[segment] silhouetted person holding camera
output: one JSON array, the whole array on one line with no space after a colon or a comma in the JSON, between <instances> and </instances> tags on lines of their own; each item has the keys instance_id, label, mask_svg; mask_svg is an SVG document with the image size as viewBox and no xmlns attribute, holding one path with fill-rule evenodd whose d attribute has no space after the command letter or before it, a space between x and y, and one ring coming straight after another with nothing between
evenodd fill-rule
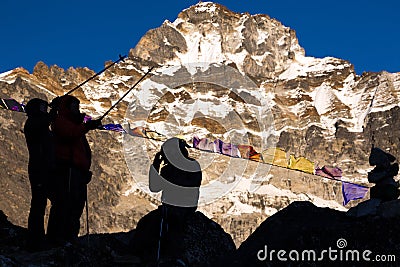
<instances>
[{"instance_id":1,"label":"silhouetted person holding camera","mask_svg":"<svg viewBox=\"0 0 400 267\"><path fill-rule=\"evenodd\" d=\"M377 184L371 188L370 197L380 199L383 201L387 201L394 200L398 198L400 194L399 188L399 184L394 180L394 176L398 175L399 167L398 163L393 162L397 160L394 156L378 148L373 147L370 154L369 158L369 162L371 166L376 166L373 170L368 173L368 181Z\"/></svg>"},{"instance_id":2,"label":"silhouetted person holding camera","mask_svg":"<svg viewBox=\"0 0 400 267\"><path fill-rule=\"evenodd\" d=\"M92 174L90 170L91 162L91 150L85 135L90 130L97 129L101 124L101 120L94 120L84 123L84 118L85 114L81 113L79 107L80 101L75 97L68 95L60 97L57 101L57 112L52 123L52 129L54 134L56 162L56 177L52 187L54 191L47 233L50 240L56 244L62 242L69 241L73 241L78 237L80 226L80 218L82 214L87 197L87 185L91 180Z\"/></svg>"},{"instance_id":3,"label":"silhouetted person holding camera","mask_svg":"<svg viewBox=\"0 0 400 267\"><path fill-rule=\"evenodd\" d=\"M201 167L197 161L190 157L186 147L188 147L184 140L176 138L170 138L162 146L160 151L156 154L152 165L150 169L149 178L149 187L152 192L157 192L162 191L161 201L163 205L170 209L176 210L182 213L187 213L194 212L197 208L199 196L199 191L202 179Z\"/></svg>"},{"instance_id":4,"label":"silhouetted person holding camera","mask_svg":"<svg viewBox=\"0 0 400 267\"><path fill-rule=\"evenodd\" d=\"M202 179L202 174L200 165L197 161L190 157L186 148L189 147L184 140L176 138L170 138L162 146L160 151L156 154L153 163L150 168L149 175L149 187L152 192L162 192L161 200L162 204L159 208L161 218L160 222L157 261L159 261L162 253L170 257L174 257L174 255L168 255L169 248L177 247L182 244L178 244L175 237L184 231L188 217L193 215L197 208L199 197L200 187Z\"/></svg>"},{"instance_id":5,"label":"silhouetted person holding camera","mask_svg":"<svg viewBox=\"0 0 400 267\"><path fill-rule=\"evenodd\" d=\"M27 248L30 250L41 250L45 244L44 218L48 195L48 187L53 165L53 156L54 156L52 135L49 128L50 122L49 115L47 111L48 103L44 100L37 98L29 100L25 108L28 118L24 126L24 133L29 154L28 172L32 195L31 204L28 221L28 239Z\"/></svg>"}]
</instances>

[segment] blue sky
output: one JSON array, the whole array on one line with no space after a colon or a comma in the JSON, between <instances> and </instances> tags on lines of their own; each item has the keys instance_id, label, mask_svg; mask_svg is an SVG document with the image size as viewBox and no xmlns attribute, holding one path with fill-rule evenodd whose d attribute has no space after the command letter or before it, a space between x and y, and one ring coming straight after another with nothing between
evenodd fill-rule
<instances>
[{"instance_id":1,"label":"blue sky","mask_svg":"<svg viewBox=\"0 0 400 267\"><path fill-rule=\"evenodd\" d=\"M148 30L160 26L165 19L173 21L181 10L199 2L194 0L146 1L120 0L107 1L77 0L1 0L0 33L0 73L21 66L32 72L33 67L40 60L49 65L55 64L65 69L69 67L88 67L95 71L101 70L106 60L116 60L119 54L127 54ZM400 72L400 21L397 17L400 9L400 1L396 0L364 1L358 0L342 0L330 1L312 0L308 1L288 0L221 0L217 2L236 12L248 12L252 14L267 14L295 30L301 46L305 49L307 56L322 57L331 56L348 60L355 65L356 72L360 74L364 71L379 71Z\"/></svg>"}]
</instances>

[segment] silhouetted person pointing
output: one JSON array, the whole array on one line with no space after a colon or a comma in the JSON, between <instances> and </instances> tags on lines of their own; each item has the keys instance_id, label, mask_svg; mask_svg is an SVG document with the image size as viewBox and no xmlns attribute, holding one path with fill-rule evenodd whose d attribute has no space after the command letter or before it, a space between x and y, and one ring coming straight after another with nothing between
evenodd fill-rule
<instances>
[{"instance_id":1,"label":"silhouetted person pointing","mask_svg":"<svg viewBox=\"0 0 400 267\"><path fill-rule=\"evenodd\" d=\"M97 129L101 124L101 120L94 120L84 123L84 118L85 114L81 113L79 107L80 101L75 97L68 95L60 97L58 104L57 113L52 124L52 129L54 134L56 159L56 177L54 185L54 199L52 202L48 227L48 235L51 240L55 242L73 241L78 237L80 226L80 220L87 197L87 185L91 180L91 150L85 135L90 130Z\"/></svg>"},{"instance_id":2,"label":"silhouetted person pointing","mask_svg":"<svg viewBox=\"0 0 400 267\"><path fill-rule=\"evenodd\" d=\"M29 101L25 108L28 118L24 126L24 133L29 154L28 172L32 195L31 204L28 221L28 250L39 250L43 248L45 243L44 222L44 218L48 195L47 192L53 164L53 145L52 136L49 128L50 122L49 115L47 111L48 103L42 99L34 98Z\"/></svg>"}]
</instances>

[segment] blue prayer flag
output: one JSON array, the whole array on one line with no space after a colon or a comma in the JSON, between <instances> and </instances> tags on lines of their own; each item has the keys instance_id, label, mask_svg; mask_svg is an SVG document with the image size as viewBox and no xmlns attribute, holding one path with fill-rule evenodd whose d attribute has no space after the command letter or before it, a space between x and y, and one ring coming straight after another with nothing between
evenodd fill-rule
<instances>
[{"instance_id":1,"label":"blue prayer flag","mask_svg":"<svg viewBox=\"0 0 400 267\"><path fill-rule=\"evenodd\" d=\"M107 130L115 131L117 132L126 133L126 132L121 125L122 124L108 124L104 125L101 125L102 129Z\"/></svg>"},{"instance_id":2,"label":"blue prayer flag","mask_svg":"<svg viewBox=\"0 0 400 267\"><path fill-rule=\"evenodd\" d=\"M364 186L346 182L342 182L342 191L344 202L343 200L343 205L345 205L352 200L360 199L364 198L369 189L369 187Z\"/></svg>"}]
</instances>

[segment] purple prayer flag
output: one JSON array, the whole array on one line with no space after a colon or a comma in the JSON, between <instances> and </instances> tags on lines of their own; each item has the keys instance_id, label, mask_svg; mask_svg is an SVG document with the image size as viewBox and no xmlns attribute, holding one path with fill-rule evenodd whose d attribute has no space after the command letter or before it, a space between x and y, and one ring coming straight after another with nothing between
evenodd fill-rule
<instances>
[{"instance_id":1,"label":"purple prayer flag","mask_svg":"<svg viewBox=\"0 0 400 267\"><path fill-rule=\"evenodd\" d=\"M364 198L369 189L368 187L351 183L346 182L342 182L342 187L343 201L343 205L345 205L352 200L360 199Z\"/></svg>"},{"instance_id":2,"label":"purple prayer flag","mask_svg":"<svg viewBox=\"0 0 400 267\"><path fill-rule=\"evenodd\" d=\"M214 152L222 154L222 149L223 141L219 139L216 139L214 142L215 146L214 148Z\"/></svg>"},{"instance_id":3,"label":"purple prayer flag","mask_svg":"<svg viewBox=\"0 0 400 267\"><path fill-rule=\"evenodd\" d=\"M126 132L120 124L105 124L107 125L102 125L102 129L107 130L115 131L117 132L126 133Z\"/></svg>"},{"instance_id":4,"label":"purple prayer flag","mask_svg":"<svg viewBox=\"0 0 400 267\"><path fill-rule=\"evenodd\" d=\"M202 138L198 144L198 146L197 148L201 150L209 151L214 152L215 150L215 143L210 141L208 138Z\"/></svg>"},{"instance_id":5,"label":"purple prayer flag","mask_svg":"<svg viewBox=\"0 0 400 267\"><path fill-rule=\"evenodd\" d=\"M20 112L25 112L25 108L23 104L18 103L15 99L9 98L11 99L1 99L2 104L1 105L2 107L7 109L10 110Z\"/></svg>"},{"instance_id":6,"label":"purple prayer flag","mask_svg":"<svg viewBox=\"0 0 400 267\"><path fill-rule=\"evenodd\" d=\"M92 117L88 115L85 115L84 118L84 123L86 123L88 121L92 120Z\"/></svg>"},{"instance_id":7,"label":"purple prayer flag","mask_svg":"<svg viewBox=\"0 0 400 267\"><path fill-rule=\"evenodd\" d=\"M222 149L221 147L222 154L227 155L233 157L240 157L240 151L239 151L237 146L230 143L224 143L223 141L222 145Z\"/></svg>"},{"instance_id":8,"label":"purple prayer flag","mask_svg":"<svg viewBox=\"0 0 400 267\"><path fill-rule=\"evenodd\" d=\"M316 175L328 178L332 178L332 176L324 172L323 169L322 169L318 167L315 169L315 175Z\"/></svg>"},{"instance_id":9,"label":"purple prayer flag","mask_svg":"<svg viewBox=\"0 0 400 267\"><path fill-rule=\"evenodd\" d=\"M340 177L338 178L342 177L342 171L341 169L337 167L333 167L323 166L322 169L324 172L332 176L333 177Z\"/></svg>"},{"instance_id":10,"label":"purple prayer flag","mask_svg":"<svg viewBox=\"0 0 400 267\"><path fill-rule=\"evenodd\" d=\"M193 146L194 148L198 148L199 142L200 144L200 140L197 136L193 136Z\"/></svg>"},{"instance_id":11,"label":"purple prayer flag","mask_svg":"<svg viewBox=\"0 0 400 267\"><path fill-rule=\"evenodd\" d=\"M316 175L328 178L339 178L339 180L342 176L342 171L340 168L336 167L330 167L324 166L321 168L317 167L315 171L315 173Z\"/></svg>"}]
</instances>

